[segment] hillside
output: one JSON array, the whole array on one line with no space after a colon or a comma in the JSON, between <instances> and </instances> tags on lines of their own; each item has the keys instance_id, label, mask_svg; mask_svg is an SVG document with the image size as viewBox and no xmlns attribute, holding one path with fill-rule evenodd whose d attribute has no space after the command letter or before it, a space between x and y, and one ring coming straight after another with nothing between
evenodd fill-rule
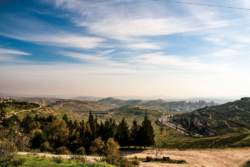
<instances>
[{"instance_id":1,"label":"hillside","mask_svg":"<svg viewBox=\"0 0 250 167\"><path fill-rule=\"evenodd\" d=\"M174 116L172 121L175 123L180 124L185 128L194 132L204 135L212 135L230 133L240 133L249 132L250 128L250 99L242 99L234 102L230 102L222 105L210 107L199 109L191 113L187 113L175 115Z\"/></svg>"},{"instance_id":2,"label":"hillside","mask_svg":"<svg viewBox=\"0 0 250 167\"><path fill-rule=\"evenodd\" d=\"M40 106L39 105L34 103L21 102L15 101L17 102L0 103L0 117L2 112L6 114L5 117L8 118L14 115L17 115L21 120L28 114L33 117L36 116L34 115L49 117L47 116L52 115L56 117L60 120L61 120L64 114L67 114L70 119L75 120L81 121L83 119L88 118L81 115L67 111L53 108ZM0 118L1 120L1 116Z\"/></svg>"},{"instance_id":3,"label":"hillside","mask_svg":"<svg viewBox=\"0 0 250 167\"><path fill-rule=\"evenodd\" d=\"M73 112L89 112L90 110L93 111L105 111L119 107L118 105L114 104L107 103L103 102L85 101L73 100L63 100L61 99L47 106L57 109L64 110L65 110Z\"/></svg>"},{"instance_id":4,"label":"hillside","mask_svg":"<svg viewBox=\"0 0 250 167\"><path fill-rule=\"evenodd\" d=\"M34 103L38 104L42 106L46 106L56 102L57 101L61 99L57 98L50 98L36 97L31 97L29 98L22 98L22 100L24 100L30 103Z\"/></svg>"},{"instance_id":5,"label":"hillside","mask_svg":"<svg viewBox=\"0 0 250 167\"><path fill-rule=\"evenodd\" d=\"M122 100L110 97L108 98L107 98L99 100L99 102L104 102L114 104L121 106L130 105L136 105L141 106L154 108L167 111L173 111L186 112L193 111L200 108L203 108L207 106L214 106L218 104L211 102L208 103L204 101L194 102L187 102L183 101L173 102L167 102L163 100L159 99L160 100L146 100L148 101L142 100Z\"/></svg>"}]
</instances>

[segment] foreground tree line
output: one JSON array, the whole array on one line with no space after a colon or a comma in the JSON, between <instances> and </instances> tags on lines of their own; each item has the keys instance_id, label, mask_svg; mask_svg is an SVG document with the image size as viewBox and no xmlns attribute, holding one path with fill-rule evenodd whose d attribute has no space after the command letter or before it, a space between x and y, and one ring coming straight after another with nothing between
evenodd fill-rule
<instances>
[{"instance_id":1,"label":"foreground tree line","mask_svg":"<svg viewBox=\"0 0 250 167\"><path fill-rule=\"evenodd\" d=\"M104 154L107 149L107 143L113 142L117 142L118 146L126 147L135 146L146 147L154 144L154 131L146 112L144 118L140 126L135 119L131 128L128 125L124 117L121 122L117 124L115 120L111 118L103 122L98 122L97 118L90 112L88 122L83 120L80 122L70 120L66 114L63 117L61 121L52 115L46 117L37 115L34 117L27 115L22 121L15 115L9 118L1 117L3 118L0 125L1 131L0 137L5 138L14 138L18 136L24 136L27 138L22 143L27 143L27 147L25 151L29 151L29 149L38 149L41 151L47 151L51 152L64 153L68 151L76 154L80 147L84 153L91 154Z\"/></svg>"}]
</instances>

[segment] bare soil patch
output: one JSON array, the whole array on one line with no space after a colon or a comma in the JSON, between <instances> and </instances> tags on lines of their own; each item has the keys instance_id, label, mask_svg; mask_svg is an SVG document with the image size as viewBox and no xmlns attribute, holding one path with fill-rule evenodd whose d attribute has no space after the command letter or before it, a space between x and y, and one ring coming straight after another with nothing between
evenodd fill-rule
<instances>
[{"instance_id":1,"label":"bare soil patch","mask_svg":"<svg viewBox=\"0 0 250 167\"><path fill-rule=\"evenodd\" d=\"M238 149L220 149L198 150L187 150L183 151L175 150L170 150L162 151L162 153L159 157L168 156L174 160L184 160L189 164L173 164L151 163L140 163L140 167L173 167L243 167L246 162L250 160L250 148L240 148ZM137 152L129 151L131 152L126 151L126 157L130 157L131 158L135 156L139 158L145 158L149 156L155 157L155 150L146 150L148 151L143 151L139 153Z\"/></svg>"}]
</instances>

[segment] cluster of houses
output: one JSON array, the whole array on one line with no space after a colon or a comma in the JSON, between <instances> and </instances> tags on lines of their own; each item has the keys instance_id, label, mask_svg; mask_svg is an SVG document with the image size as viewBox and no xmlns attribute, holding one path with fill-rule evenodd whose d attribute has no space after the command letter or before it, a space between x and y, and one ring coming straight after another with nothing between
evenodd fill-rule
<instances>
[{"instance_id":1,"label":"cluster of houses","mask_svg":"<svg viewBox=\"0 0 250 167\"><path fill-rule=\"evenodd\" d=\"M3 103L12 102L12 99L10 98L1 98L0 96L0 103Z\"/></svg>"}]
</instances>

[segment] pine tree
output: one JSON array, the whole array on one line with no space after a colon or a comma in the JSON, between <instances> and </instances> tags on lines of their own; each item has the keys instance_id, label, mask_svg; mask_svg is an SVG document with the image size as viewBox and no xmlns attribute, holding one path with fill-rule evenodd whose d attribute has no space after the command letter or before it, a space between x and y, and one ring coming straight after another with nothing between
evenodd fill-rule
<instances>
[{"instance_id":1,"label":"pine tree","mask_svg":"<svg viewBox=\"0 0 250 167\"><path fill-rule=\"evenodd\" d=\"M139 138L139 134L138 136L139 132L139 127L140 129L139 125L138 125L136 120L134 118L133 124L131 128L130 145L137 146L139 146L139 141L140 143Z\"/></svg>"},{"instance_id":2,"label":"pine tree","mask_svg":"<svg viewBox=\"0 0 250 167\"><path fill-rule=\"evenodd\" d=\"M68 123L68 118L67 114L64 114L62 118L65 122L67 125Z\"/></svg>"},{"instance_id":3,"label":"pine tree","mask_svg":"<svg viewBox=\"0 0 250 167\"><path fill-rule=\"evenodd\" d=\"M125 122L125 118L123 118L121 122L119 124L117 128L117 134L116 132L115 140L122 146L129 146L129 137L130 139L129 127L126 121Z\"/></svg>"},{"instance_id":4,"label":"pine tree","mask_svg":"<svg viewBox=\"0 0 250 167\"><path fill-rule=\"evenodd\" d=\"M92 138L90 139L94 140L97 136L97 129L94 117L91 112L92 111L90 111L88 123L90 127L92 134Z\"/></svg>"},{"instance_id":5,"label":"pine tree","mask_svg":"<svg viewBox=\"0 0 250 167\"><path fill-rule=\"evenodd\" d=\"M153 145L155 143L154 139L155 135L154 133L153 126L152 127L151 122L148 117L146 111L145 113L144 119L143 121L139 131L140 139L141 142L140 143L141 146L145 146L144 147Z\"/></svg>"},{"instance_id":6,"label":"pine tree","mask_svg":"<svg viewBox=\"0 0 250 167\"><path fill-rule=\"evenodd\" d=\"M35 123L34 119L30 116L28 115L25 117L24 118L21 123L21 128L23 128L24 133L28 133L27 134L31 132L34 128L33 124Z\"/></svg>"},{"instance_id":7,"label":"pine tree","mask_svg":"<svg viewBox=\"0 0 250 167\"><path fill-rule=\"evenodd\" d=\"M104 131L102 132L103 134L102 138L105 142L110 138L114 138L116 134L117 130L117 125L114 119L110 118L111 119L107 119L104 124Z\"/></svg>"}]
</instances>

